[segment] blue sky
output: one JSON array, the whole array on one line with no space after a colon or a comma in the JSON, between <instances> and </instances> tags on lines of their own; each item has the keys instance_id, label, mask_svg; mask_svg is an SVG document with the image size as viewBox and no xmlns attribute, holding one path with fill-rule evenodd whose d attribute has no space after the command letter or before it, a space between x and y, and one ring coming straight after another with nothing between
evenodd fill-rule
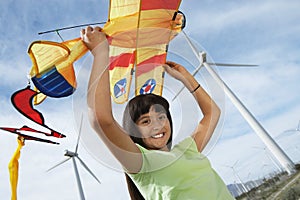
<instances>
[{"instance_id":1,"label":"blue sky","mask_svg":"<svg viewBox=\"0 0 300 200\"><path fill-rule=\"evenodd\" d=\"M295 131L286 134L285 130L297 128L300 117L300 80L300 58L299 53L300 29L299 25L300 15L298 11L300 4L297 0L236 1L190 0L182 1L181 10L185 13L187 20L186 33L198 45L199 49L206 51L210 61L230 63L242 63L259 64L257 68L213 68L252 113L260 123L269 133L294 162L300 162L299 132ZM37 35L41 31L80 24L106 21L108 14L108 2L103 0L43 1L26 0L18 1L8 0L0 2L0 56L0 89L0 126L20 127L24 124L35 126L16 111L10 103L10 97L13 92L26 86L28 73L31 67L31 62L27 54L27 49L30 43L36 40L61 41L56 34ZM76 112L80 94L84 91L86 69L81 67L91 62L91 56L87 56L74 65L79 78L79 89L74 96L58 100L50 98L37 107L43 114L48 125L67 134L67 139L59 140L61 144L57 146L28 141L22 150L20 162L20 174L18 192L19 198L25 200L42 199L78 199L78 193L72 163L68 162L48 173L44 172L63 159L64 149L74 150L76 143L79 116ZM222 109L222 117L216 133L206 151L214 167L227 184L237 181L228 166L233 166L244 181L261 178L277 168L270 159L270 154L258 137L226 96L210 77L206 70L202 69L196 78L215 97ZM80 173L87 199L126 199L127 195L123 174L119 170L103 145L94 140L93 135L85 119L83 137L79 150L80 156L103 183L99 185L80 165ZM0 131L0 180L1 196L8 200L10 193L7 165L17 145L15 135ZM193 112L192 101L188 94L183 93L172 105L172 110L178 118L176 128L180 131L197 123L192 119L202 117ZM176 59L186 60L190 71L197 63L190 50L180 51L184 49L182 45L183 36L179 35L170 45L170 55L174 54ZM180 87L166 77L166 95L169 99ZM79 37L80 28L61 32L62 37L67 40ZM116 107L116 115L120 116L121 108ZM178 133L178 139L188 133Z\"/></svg>"}]
</instances>

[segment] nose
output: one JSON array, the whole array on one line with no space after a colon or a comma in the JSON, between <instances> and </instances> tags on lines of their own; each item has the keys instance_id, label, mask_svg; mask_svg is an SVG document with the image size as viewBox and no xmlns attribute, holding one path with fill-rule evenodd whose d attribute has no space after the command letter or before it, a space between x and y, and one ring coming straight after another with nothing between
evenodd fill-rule
<instances>
[{"instance_id":1,"label":"nose","mask_svg":"<svg viewBox=\"0 0 300 200\"><path fill-rule=\"evenodd\" d=\"M156 119L152 120L152 127L154 128L151 128L155 131L157 131L161 130L164 125L164 124L165 123L158 118L154 118Z\"/></svg>"}]
</instances>

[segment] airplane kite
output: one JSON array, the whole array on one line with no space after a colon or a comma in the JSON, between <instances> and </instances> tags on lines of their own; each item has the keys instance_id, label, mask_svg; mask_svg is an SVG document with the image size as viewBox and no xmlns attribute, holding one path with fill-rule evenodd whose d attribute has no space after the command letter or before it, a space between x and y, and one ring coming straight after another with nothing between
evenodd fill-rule
<instances>
[{"instance_id":1,"label":"airplane kite","mask_svg":"<svg viewBox=\"0 0 300 200\"><path fill-rule=\"evenodd\" d=\"M178 11L181 0L174 0L170 1L160 0L110 0L109 13L108 20L102 29L107 35L110 46L110 63L109 67L111 88L111 96L116 103L125 103L128 99L132 76L135 72L135 95L149 93L162 94L164 75L164 70L162 66L166 60L168 44L185 26L185 19L183 14ZM28 51L33 64L30 74L32 82L40 93L34 97L34 104L36 105L42 102L46 96L55 97L63 97L71 95L76 90L76 79L73 66L74 62L82 57L88 50L80 38L71 40L60 43L47 41L36 41L31 44Z\"/></svg>"},{"instance_id":2,"label":"airplane kite","mask_svg":"<svg viewBox=\"0 0 300 200\"><path fill-rule=\"evenodd\" d=\"M76 87L76 81L73 63L85 54L88 50L80 38L75 39L60 43L48 41L35 41L29 46L28 53L32 61L33 65L30 72L31 79L35 86L37 91L41 92L34 97L34 105L38 104L44 100L46 96L54 97L58 98L61 97L65 97L71 95L74 91Z\"/></svg>"}]
</instances>

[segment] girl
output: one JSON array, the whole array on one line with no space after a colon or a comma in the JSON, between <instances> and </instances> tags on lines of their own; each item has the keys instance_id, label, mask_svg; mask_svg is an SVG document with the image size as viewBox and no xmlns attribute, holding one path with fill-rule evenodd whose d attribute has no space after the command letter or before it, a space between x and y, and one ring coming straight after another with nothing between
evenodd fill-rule
<instances>
[{"instance_id":1,"label":"girl","mask_svg":"<svg viewBox=\"0 0 300 200\"><path fill-rule=\"evenodd\" d=\"M125 109L123 119L123 127L120 126L113 116L109 85L109 73L107 67L109 63L109 46L105 36L100 27L88 27L81 31L81 36L86 45L94 56L94 60L89 82L88 96L87 98L91 123L94 129L123 167L127 175L128 188L132 199L175 200L199 199L212 200L216 199L229 200L233 199L224 183L212 168L207 158L200 153L205 147L214 131L220 116L220 110L216 104L205 91L191 74L182 66L173 62L167 62L164 67L167 73L183 83L188 90L192 93L203 114L203 117L191 135L178 144L171 148L172 142L172 122L169 110L169 104L164 98L153 94L143 95L138 96L129 101Z\"/></svg>"}]
</instances>

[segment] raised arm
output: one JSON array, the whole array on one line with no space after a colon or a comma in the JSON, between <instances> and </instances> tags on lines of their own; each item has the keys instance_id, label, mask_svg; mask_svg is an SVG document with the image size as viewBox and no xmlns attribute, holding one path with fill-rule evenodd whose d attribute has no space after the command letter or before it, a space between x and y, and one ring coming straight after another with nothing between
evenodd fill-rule
<instances>
[{"instance_id":1,"label":"raised arm","mask_svg":"<svg viewBox=\"0 0 300 200\"><path fill-rule=\"evenodd\" d=\"M88 27L81 31L81 36L86 45L91 51L94 57L92 68L89 81L87 98L90 120L94 129L110 150L126 170L132 173L136 173L140 170L142 162L140 151L136 145L113 117L110 93L108 65L109 65L109 46L104 33L102 32L100 27Z\"/></svg>"},{"instance_id":2,"label":"raised arm","mask_svg":"<svg viewBox=\"0 0 300 200\"><path fill-rule=\"evenodd\" d=\"M201 152L205 147L209 141L217 125L220 115L220 109L213 100L200 85L194 77L182 66L174 62L167 62L167 66L165 68L168 74L177 79L181 81L189 91L191 91L203 114L203 118L200 121L193 134L194 139L197 145L198 151Z\"/></svg>"}]
</instances>

